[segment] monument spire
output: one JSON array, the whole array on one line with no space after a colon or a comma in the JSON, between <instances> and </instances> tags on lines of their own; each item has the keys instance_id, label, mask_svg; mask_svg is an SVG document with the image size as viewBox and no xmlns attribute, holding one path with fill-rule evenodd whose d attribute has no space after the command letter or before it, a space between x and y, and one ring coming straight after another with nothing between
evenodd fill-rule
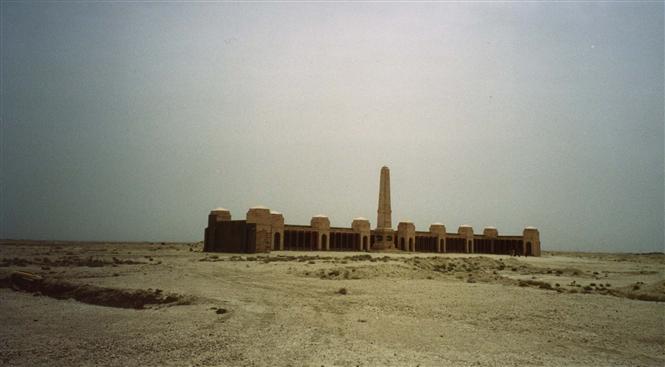
<instances>
[{"instance_id":1,"label":"monument spire","mask_svg":"<svg viewBox=\"0 0 665 367\"><path fill-rule=\"evenodd\" d=\"M392 228L391 213L390 184L390 172L388 167L384 166L381 170L380 175L379 197L378 201L377 220L377 228Z\"/></svg>"},{"instance_id":2,"label":"monument spire","mask_svg":"<svg viewBox=\"0 0 665 367\"><path fill-rule=\"evenodd\" d=\"M385 166L381 168L379 190L379 195L377 215L377 227L374 233L374 242L372 245L372 250L384 250L394 248L394 232L392 228L391 211L390 186L390 172L388 167Z\"/></svg>"}]
</instances>

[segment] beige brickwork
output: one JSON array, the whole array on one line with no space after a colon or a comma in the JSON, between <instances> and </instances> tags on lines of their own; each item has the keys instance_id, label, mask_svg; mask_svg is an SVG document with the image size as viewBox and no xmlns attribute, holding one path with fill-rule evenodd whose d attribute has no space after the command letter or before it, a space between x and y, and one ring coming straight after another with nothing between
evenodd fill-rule
<instances>
[{"instance_id":1,"label":"beige brickwork","mask_svg":"<svg viewBox=\"0 0 665 367\"><path fill-rule=\"evenodd\" d=\"M377 227L374 232L375 240L372 246L372 250L385 250L394 248L394 238L395 234L392 228L392 217L390 191L390 172L388 167L385 166L381 168L380 177L379 193L377 215Z\"/></svg>"},{"instance_id":2,"label":"beige brickwork","mask_svg":"<svg viewBox=\"0 0 665 367\"><path fill-rule=\"evenodd\" d=\"M539 235L539 230L534 227L526 227L523 231L524 251L525 255L529 244L531 247L531 256L541 256L540 240Z\"/></svg>"},{"instance_id":3,"label":"beige brickwork","mask_svg":"<svg viewBox=\"0 0 665 367\"><path fill-rule=\"evenodd\" d=\"M458 227L458 234L462 235L466 239L465 248L467 253L472 253L476 251L474 251L473 240L473 228L469 225L462 225Z\"/></svg>"},{"instance_id":4,"label":"beige brickwork","mask_svg":"<svg viewBox=\"0 0 665 367\"><path fill-rule=\"evenodd\" d=\"M211 210L210 215L213 215L216 219L216 221L229 221L233 218L231 218L231 214L229 210L224 208L218 208Z\"/></svg>"},{"instance_id":5,"label":"beige brickwork","mask_svg":"<svg viewBox=\"0 0 665 367\"><path fill-rule=\"evenodd\" d=\"M371 232L370 227L370 223L368 219L362 217L358 217L353 219L351 228L352 227L353 231L359 235L361 247L361 251L370 251L370 238Z\"/></svg>"},{"instance_id":6,"label":"beige brickwork","mask_svg":"<svg viewBox=\"0 0 665 367\"><path fill-rule=\"evenodd\" d=\"M398 248L405 251L415 251L416 232L414 223L410 221L406 220L398 223L397 235L398 237Z\"/></svg>"},{"instance_id":7,"label":"beige brickwork","mask_svg":"<svg viewBox=\"0 0 665 367\"><path fill-rule=\"evenodd\" d=\"M266 252L270 251L272 242L272 220L270 212L270 209L262 206L256 206L249 209L246 215L246 219L247 223L252 223L256 224L256 252Z\"/></svg>"},{"instance_id":8,"label":"beige brickwork","mask_svg":"<svg viewBox=\"0 0 665 367\"><path fill-rule=\"evenodd\" d=\"M498 230L494 227L485 227L483 230L483 236L489 238L496 238L498 235Z\"/></svg>"},{"instance_id":9,"label":"beige brickwork","mask_svg":"<svg viewBox=\"0 0 665 367\"><path fill-rule=\"evenodd\" d=\"M272 240L271 245L271 249L276 250L284 250L284 218L282 213L274 211L271 211L271 238Z\"/></svg>"},{"instance_id":10,"label":"beige brickwork","mask_svg":"<svg viewBox=\"0 0 665 367\"><path fill-rule=\"evenodd\" d=\"M445 248L446 226L441 223L434 223L430 225L430 234L437 238L437 252L445 252Z\"/></svg>"},{"instance_id":11,"label":"beige brickwork","mask_svg":"<svg viewBox=\"0 0 665 367\"><path fill-rule=\"evenodd\" d=\"M320 214L311 218L310 224L313 229L318 232L318 239L317 250L329 250L330 242L330 220L326 215Z\"/></svg>"}]
</instances>

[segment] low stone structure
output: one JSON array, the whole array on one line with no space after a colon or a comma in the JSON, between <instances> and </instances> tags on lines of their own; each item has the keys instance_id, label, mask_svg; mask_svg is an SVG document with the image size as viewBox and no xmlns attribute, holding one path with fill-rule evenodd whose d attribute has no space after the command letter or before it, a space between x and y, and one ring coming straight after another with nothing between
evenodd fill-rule
<instances>
[{"instance_id":1,"label":"low stone structure","mask_svg":"<svg viewBox=\"0 0 665 367\"><path fill-rule=\"evenodd\" d=\"M208 217L208 225L205 231L204 252L241 252L245 253L268 252L273 250L324 251L398 251L444 253L478 253L541 256L541 247L538 228L526 227L521 235L501 236L495 227L485 227L482 234L476 234L470 225L460 225L456 233L448 233L442 223L432 223L427 231L417 231L413 223L405 220L398 223L396 232L392 227L391 217L389 168L383 167L381 171L377 217L377 228L371 229L369 220L361 217L353 219L350 227L331 227L329 218L321 214L313 216L309 225L297 225L285 224L283 214L261 206L249 208L245 220L232 220L230 211L220 208L211 211Z\"/></svg>"}]
</instances>

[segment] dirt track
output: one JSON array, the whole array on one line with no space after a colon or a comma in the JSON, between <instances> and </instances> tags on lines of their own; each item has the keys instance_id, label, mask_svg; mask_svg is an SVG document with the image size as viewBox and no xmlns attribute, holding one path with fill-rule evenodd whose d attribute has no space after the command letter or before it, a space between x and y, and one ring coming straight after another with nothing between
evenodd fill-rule
<instances>
[{"instance_id":1,"label":"dirt track","mask_svg":"<svg viewBox=\"0 0 665 367\"><path fill-rule=\"evenodd\" d=\"M273 365L351 366L362 365L465 365L665 366L665 256L661 254L643 255L550 253L540 258L512 258L504 256L409 254L312 253L274 252L269 257L201 253L199 244L86 244L0 243L0 277L7 279L16 271L39 274L52 290L27 289L5 280L0 291L0 363L4 365L119 365L204 365L208 366ZM101 306L111 293L116 298L157 293L187 298L187 302L164 303L140 309ZM64 300L52 293L53 285L82 285L82 289L66 286L70 294L83 293L86 297Z\"/></svg>"}]
</instances>

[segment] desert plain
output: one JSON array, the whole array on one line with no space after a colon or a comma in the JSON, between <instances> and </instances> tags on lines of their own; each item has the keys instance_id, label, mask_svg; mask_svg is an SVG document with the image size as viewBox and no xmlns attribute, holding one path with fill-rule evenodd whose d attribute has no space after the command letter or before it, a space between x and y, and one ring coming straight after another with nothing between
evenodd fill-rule
<instances>
[{"instance_id":1,"label":"desert plain","mask_svg":"<svg viewBox=\"0 0 665 367\"><path fill-rule=\"evenodd\" d=\"M541 258L472 254L313 252L276 251L269 254L241 254L203 253L201 243L96 243L37 241L1 241L0 250L0 366L661 366L665 365L665 256L661 253L644 254L545 252Z\"/></svg>"}]
</instances>

